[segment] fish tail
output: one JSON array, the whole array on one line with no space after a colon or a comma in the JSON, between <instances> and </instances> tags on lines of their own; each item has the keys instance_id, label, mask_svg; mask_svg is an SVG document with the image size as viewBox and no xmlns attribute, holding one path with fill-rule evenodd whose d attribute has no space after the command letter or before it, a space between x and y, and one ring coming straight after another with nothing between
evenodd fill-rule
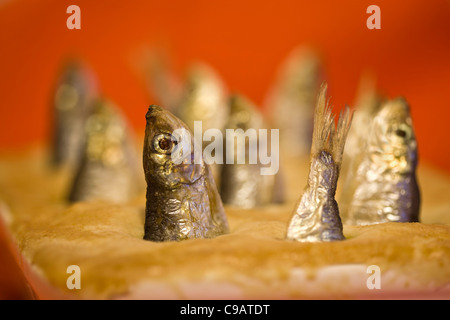
<instances>
[{"instance_id":1,"label":"fish tail","mask_svg":"<svg viewBox=\"0 0 450 320\"><path fill-rule=\"evenodd\" d=\"M344 110L340 112L337 128L333 137L332 146L333 144L332 152L333 158L338 165L340 166L341 163L346 140L351 124L353 116L353 112L347 105Z\"/></svg>"},{"instance_id":2,"label":"fish tail","mask_svg":"<svg viewBox=\"0 0 450 320\"><path fill-rule=\"evenodd\" d=\"M314 117L314 125L312 142L311 151L311 157L317 154L323 150L327 151L331 153L333 148L332 147L333 140L332 138L335 130L334 123L334 117L331 111L331 107L329 104L329 100L326 99L327 85L325 81L321 86L317 100Z\"/></svg>"}]
</instances>

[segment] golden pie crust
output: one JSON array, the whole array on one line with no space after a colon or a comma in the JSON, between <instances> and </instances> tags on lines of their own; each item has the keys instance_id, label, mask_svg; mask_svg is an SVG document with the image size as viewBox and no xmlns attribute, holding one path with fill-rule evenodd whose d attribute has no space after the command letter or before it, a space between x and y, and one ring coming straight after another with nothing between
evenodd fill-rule
<instances>
[{"instance_id":1,"label":"golden pie crust","mask_svg":"<svg viewBox=\"0 0 450 320\"><path fill-rule=\"evenodd\" d=\"M261 299L407 297L450 297L450 177L424 164L419 165L418 177L422 193L421 223L389 223L367 226L344 226L345 241L326 243L301 243L285 240L285 236L295 203L300 196L306 182L308 160L281 158L286 185L287 203L248 210L225 206L231 233L216 238L158 243L143 240L144 226L145 192L125 204L114 204L103 202L91 202L68 204L64 200L70 180L69 172L50 168L44 148L38 148L18 155L0 157L0 213L27 279L38 298L118 299ZM68 289L66 283L69 276L66 269L71 265L80 266L81 289ZM367 282L370 276L367 268L372 265L379 266L381 289L368 289Z\"/></svg>"}]
</instances>

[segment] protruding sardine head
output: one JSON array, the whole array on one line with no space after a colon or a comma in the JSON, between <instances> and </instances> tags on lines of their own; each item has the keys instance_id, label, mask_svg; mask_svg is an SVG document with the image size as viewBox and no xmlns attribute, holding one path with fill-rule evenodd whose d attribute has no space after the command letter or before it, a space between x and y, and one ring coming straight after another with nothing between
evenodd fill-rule
<instances>
[{"instance_id":1,"label":"protruding sardine head","mask_svg":"<svg viewBox=\"0 0 450 320\"><path fill-rule=\"evenodd\" d=\"M166 110L156 105L151 105L146 115L146 127L143 156L144 169L147 183L155 183L163 187L174 188L178 187L182 184L193 184L202 174L203 166L203 162L201 158L196 160L194 156L197 145L194 141L193 135L190 133L189 129L182 121Z\"/></svg>"},{"instance_id":2,"label":"protruding sardine head","mask_svg":"<svg viewBox=\"0 0 450 320\"><path fill-rule=\"evenodd\" d=\"M239 94L234 94L229 98L230 112L228 122L226 126L227 129L241 129L245 131L250 128L255 129L264 128L264 122L262 114L251 101L244 96Z\"/></svg>"},{"instance_id":3,"label":"protruding sardine head","mask_svg":"<svg viewBox=\"0 0 450 320\"><path fill-rule=\"evenodd\" d=\"M202 121L202 126L203 132L208 129L212 128L222 130L227 120L228 111L227 96L227 91L224 84L216 72L209 66L205 64L198 63L192 65L188 73L184 95L176 113L178 117L186 123L191 130L194 130L194 121Z\"/></svg>"},{"instance_id":4,"label":"protruding sardine head","mask_svg":"<svg viewBox=\"0 0 450 320\"><path fill-rule=\"evenodd\" d=\"M344 152L346 159L346 165L348 169L352 164L357 165L360 156L366 148L367 135L367 131L370 126L384 99L376 87L375 80L372 76L365 74L360 81L358 92L355 103L355 111L352 121L352 125L349 131Z\"/></svg>"},{"instance_id":5,"label":"protruding sardine head","mask_svg":"<svg viewBox=\"0 0 450 320\"><path fill-rule=\"evenodd\" d=\"M114 167L124 165L127 157L126 150L123 145L128 142L128 127L124 118L110 102L103 100L98 100L93 105L93 112L87 119L85 128L86 134L86 155L89 160L101 162L106 166Z\"/></svg>"},{"instance_id":6,"label":"protruding sardine head","mask_svg":"<svg viewBox=\"0 0 450 320\"><path fill-rule=\"evenodd\" d=\"M275 146L275 142L271 141L262 147L258 130L267 128L262 114L252 102L244 96L239 94L234 94L229 98L230 110L230 115L225 129L235 130L232 137L228 136L224 140L224 145L227 151L226 163L222 166L220 181L221 185L220 192L224 203L243 208L250 208L275 202L283 202L284 198L283 182L279 171L273 175L261 175L264 165L259 161L250 162L251 156L259 152L265 153L269 152L273 154L278 151ZM247 155L249 158L248 162L246 159Z\"/></svg>"},{"instance_id":7,"label":"protruding sardine head","mask_svg":"<svg viewBox=\"0 0 450 320\"><path fill-rule=\"evenodd\" d=\"M224 146L226 146L226 150L234 149L234 163L245 163L245 156L249 154L249 149L253 143L253 151L257 150L258 136L250 134L248 139L245 138L249 131L247 130L256 130L264 128L264 122L262 114L257 110L255 105L247 98L239 94L234 94L229 99L229 106L230 112L226 126L226 129L230 129L235 130L233 135L244 143L235 143L234 139L225 139ZM241 154L241 158L238 162L237 155Z\"/></svg>"},{"instance_id":8,"label":"protruding sardine head","mask_svg":"<svg viewBox=\"0 0 450 320\"><path fill-rule=\"evenodd\" d=\"M294 49L280 68L274 86L269 92L266 102L266 108L271 115L274 126L280 129L280 144L282 149L289 154L297 156L307 155L310 149L313 126L314 108L316 98L320 85L323 80L323 71L321 59L319 55L314 49L302 46Z\"/></svg>"},{"instance_id":9,"label":"protruding sardine head","mask_svg":"<svg viewBox=\"0 0 450 320\"><path fill-rule=\"evenodd\" d=\"M320 85L323 80L323 71L322 62L319 53L312 48L300 46L294 49L290 54L286 60L280 71L281 78L285 85L287 90L291 90L294 94L296 93L300 95L305 94L315 96Z\"/></svg>"},{"instance_id":10,"label":"protruding sardine head","mask_svg":"<svg viewBox=\"0 0 450 320\"><path fill-rule=\"evenodd\" d=\"M373 121L372 128L372 133L370 136L368 144L369 149L373 154L373 160L384 163L387 168L392 172L407 174L408 173L415 170L417 159L417 147L410 110L407 101L402 98L396 98L385 103L379 111Z\"/></svg>"},{"instance_id":11,"label":"protruding sardine head","mask_svg":"<svg viewBox=\"0 0 450 320\"><path fill-rule=\"evenodd\" d=\"M141 177L134 142L131 138L129 128L125 118L112 103L103 99L99 99L92 105L92 112L85 122L84 133L84 147L82 151L82 159L74 180L69 198L70 201L103 200L115 202L123 202L129 200L143 184L138 181Z\"/></svg>"},{"instance_id":12,"label":"protruding sardine head","mask_svg":"<svg viewBox=\"0 0 450 320\"><path fill-rule=\"evenodd\" d=\"M77 62L71 62L65 66L56 87L53 103L54 123L52 130L53 139L53 145L52 149L53 157L53 161L56 166L67 165L73 167L79 164L83 142L83 138L84 124L91 111L91 106L92 100L97 96L97 88L94 77L90 71L84 66Z\"/></svg>"},{"instance_id":13,"label":"protruding sardine head","mask_svg":"<svg viewBox=\"0 0 450 320\"><path fill-rule=\"evenodd\" d=\"M144 239L154 241L175 241L199 238L210 238L228 232L228 225L223 206L208 165L201 158L201 146L197 147L186 125L172 114L158 106L151 105L146 115L146 129L144 143L143 159L145 178L147 183L145 228ZM200 158L195 160L196 149L200 151Z\"/></svg>"}]
</instances>

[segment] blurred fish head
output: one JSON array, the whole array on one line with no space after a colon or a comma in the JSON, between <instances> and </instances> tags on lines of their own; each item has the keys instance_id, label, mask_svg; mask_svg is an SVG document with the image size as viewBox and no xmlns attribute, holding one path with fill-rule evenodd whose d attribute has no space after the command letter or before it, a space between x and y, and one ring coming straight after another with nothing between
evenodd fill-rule
<instances>
[{"instance_id":1,"label":"blurred fish head","mask_svg":"<svg viewBox=\"0 0 450 320\"><path fill-rule=\"evenodd\" d=\"M71 202L99 199L115 202L122 202L127 201L141 189L142 183L135 146L125 116L120 111L113 103L105 99L96 99L91 106L92 110L84 124L84 140L81 160L73 180L69 197Z\"/></svg>"},{"instance_id":2,"label":"blurred fish head","mask_svg":"<svg viewBox=\"0 0 450 320\"><path fill-rule=\"evenodd\" d=\"M201 147L194 143L194 139L188 127L183 122L168 111L156 105L151 105L146 115L146 127L144 144L143 161L146 180L148 184L156 184L165 188L174 189L179 187L184 184L193 184L203 175L204 169L204 164L202 159L195 159L195 148L200 148L199 152L201 153Z\"/></svg>"},{"instance_id":3,"label":"blurred fish head","mask_svg":"<svg viewBox=\"0 0 450 320\"><path fill-rule=\"evenodd\" d=\"M73 61L66 65L59 79L54 98L54 106L58 117L63 117L68 119L64 121L76 121L80 118L89 114L92 100L97 96L98 90L95 77L89 69L77 62Z\"/></svg>"},{"instance_id":4,"label":"blurred fish head","mask_svg":"<svg viewBox=\"0 0 450 320\"><path fill-rule=\"evenodd\" d=\"M283 67L281 70L281 77L282 81L288 90L292 90L293 94L301 96L306 95L315 97L317 91L323 77L323 70L320 54L313 48L300 46L294 49L287 58Z\"/></svg>"},{"instance_id":5,"label":"blurred fish head","mask_svg":"<svg viewBox=\"0 0 450 320\"><path fill-rule=\"evenodd\" d=\"M251 101L239 94L235 94L230 97L229 101L230 109L230 114L226 128L233 129L241 129L245 131L251 128L258 129L263 127L263 117L261 113L256 108Z\"/></svg>"},{"instance_id":6,"label":"blurred fish head","mask_svg":"<svg viewBox=\"0 0 450 320\"><path fill-rule=\"evenodd\" d=\"M206 65L198 63L193 65L190 69L188 73L185 93L177 113L184 122L193 130L194 121L202 121L203 131L210 128L223 129L226 121L226 116L228 112L227 107L227 95L225 85L213 69Z\"/></svg>"},{"instance_id":7,"label":"blurred fish head","mask_svg":"<svg viewBox=\"0 0 450 320\"><path fill-rule=\"evenodd\" d=\"M398 98L389 101L382 106L375 118L373 124L373 134L369 141L369 146L370 150L375 150L374 156L377 157L377 161L383 162L384 166L393 172L404 174L414 171L417 160L417 145L414 132L412 120L408 104L404 98Z\"/></svg>"},{"instance_id":8,"label":"blurred fish head","mask_svg":"<svg viewBox=\"0 0 450 320\"><path fill-rule=\"evenodd\" d=\"M87 119L85 128L86 132L86 156L89 161L95 161L101 163L105 166L110 167L121 167L126 164L126 160L129 155L126 154L128 140L127 125L123 117L112 103L105 100L100 99L94 102L92 114Z\"/></svg>"},{"instance_id":9,"label":"blurred fish head","mask_svg":"<svg viewBox=\"0 0 450 320\"><path fill-rule=\"evenodd\" d=\"M77 165L81 156L84 133L84 124L91 111L92 101L97 95L97 85L94 76L90 70L77 61L71 61L65 65L57 82L53 99L54 128L52 129L53 141L53 160L56 165Z\"/></svg>"}]
</instances>

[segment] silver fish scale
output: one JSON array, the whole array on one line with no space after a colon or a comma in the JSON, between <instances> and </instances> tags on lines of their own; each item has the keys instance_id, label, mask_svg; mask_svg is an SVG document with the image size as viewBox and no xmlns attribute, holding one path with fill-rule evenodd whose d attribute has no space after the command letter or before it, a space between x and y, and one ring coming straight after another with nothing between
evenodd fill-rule
<instances>
[{"instance_id":1,"label":"silver fish scale","mask_svg":"<svg viewBox=\"0 0 450 320\"><path fill-rule=\"evenodd\" d=\"M94 105L92 114L88 117L84 127L85 135L81 161L76 172L69 196L71 202L80 201L103 200L119 203L129 200L143 187L141 181L141 175L138 170L138 160L134 145L124 118L112 104L104 100L99 100Z\"/></svg>"},{"instance_id":2,"label":"silver fish scale","mask_svg":"<svg viewBox=\"0 0 450 320\"><path fill-rule=\"evenodd\" d=\"M402 97L386 102L375 112L371 121L363 132L359 131L352 133L359 136L361 148L352 160L340 200L342 215L345 224L354 225L365 225L389 222L418 222L420 209L420 191L416 177L417 157L417 146L408 104Z\"/></svg>"},{"instance_id":3,"label":"silver fish scale","mask_svg":"<svg viewBox=\"0 0 450 320\"><path fill-rule=\"evenodd\" d=\"M311 160L311 166L307 186L297 206L289 226L287 234L288 239L304 242L314 242L344 240L342 223L340 219L337 203L334 199L338 176L338 169L330 154L322 150L320 156Z\"/></svg>"},{"instance_id":4,"label":"silver fish scale","mask_svg":"<svg viewBox=\"0 0 450 320\"><path fill-rule=\"evenodd\" d=\"M92 80L88 72L78 64L72 63L65 67L63 73L55 91L53 108L54 118L54 126L52 134L53 151L53 161L56 166L65 166L74 167L79 163L81 156L84 134L83 134L85 122L91 111L91 104L92 100L96 95L96 90Z\"/></svg>"},{"instance_id":5,"label":"silver fish scale","mask_svg":"<svg viewBox=\"0 0 450 320\"><path fill-rule=\"evenodd\" d=\"M314 117L314 128L312 141L310 167L306 188L294 210L287 232L287 239L303 242L337 241L345 239L343 232L343 227L338 206L335 197L341 165L343 151L347 134L351 124L352 113L347 107L339 117L337 127L335 125L331 110L326 99L326 84L324 83L320 90L316 105Z\"/></svg>"},{"instance_id":6,"label":"silver fish scale","mask_svg":"<svg viewBox=\"0 0 450 320\"><path fill-rule=\"evenodd\" d=\"M186 160L192 160L192 154L188 154L179 164L174 162L171 156L176 140L172 134L176 129L183 129L189 132L188 126L168 111L156 105L151 105L146 116L147 122L145 136L143 158L145 177L147 183L145 229L144 239L152 241L176 241L200 238L211 238L228 232L228 224L223 206L212 176L209 166L201 160L201 164L190 163ZM190 150L195 150L193 145Z\"/></svg>"},{"instance_id":7,"label":"silver fish scale","mask_svg":"<svg viewBox=\"0 0 450 320\"><path fill-rule=\"evenodd\" d=\"M128 201L135 193L131 191L135 189L135 185L136 183L134 179L130 179L131 173L123 168L109 168L101 163L89 163L83 162L74 181L72 190L68 200L74 201L100 200L109 201L117 203L122 203Z\"/></svg>"},{"instance_id":8,"label":"silver fish scale","mask_svg":"<svg viewBox=\"0 0 450 320\"><path fill-rule=\"evenodd\" d=\"M236 94L230 98L230 115L227 123L226 128L236 130L235 135L239 141L243 141L243 144L234 143L229 147L234 149L235 154L234 163L222 165L220 180L220 194L225 204L243 208L251 208L277 202L277 203L284 202L284 196L283 183L280 171L273 175L262 175L260 170L264 167L260 162L254 163L246 163L245 158L238 164L237 153L247 156L250 152L250 141L246 141L246 134L247 130L251 130L266 129L268 126L262 114L251 101L242 95ZM259 152L260 144L258 136L256 140L257 145L253 152ZM224 138L224 146L228 147L229 141ZM274 148L273 145L268 145L268 148Z\"/></svg>"}]
</instances>

